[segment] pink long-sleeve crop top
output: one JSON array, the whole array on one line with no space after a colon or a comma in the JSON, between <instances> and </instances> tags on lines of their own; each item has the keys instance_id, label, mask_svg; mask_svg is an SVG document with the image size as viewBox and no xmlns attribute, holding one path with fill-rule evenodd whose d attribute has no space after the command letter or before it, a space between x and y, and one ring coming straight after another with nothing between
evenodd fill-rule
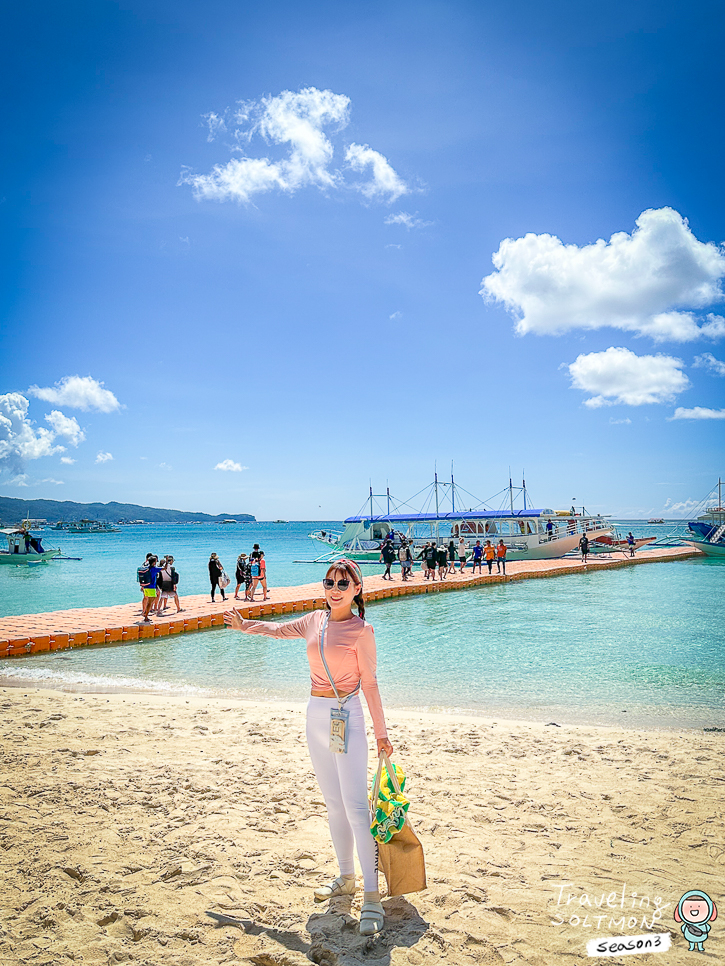
<instances>
[{"instance_id":1,"label":"pink long-sleeve crop top","mask_svg":"<svg viewBox=\"0 0 725 966\"><path fill-rule=\"evenodd\" d=\"M325 633L324 648L326 661L338 692L347 693L355 690L360 682L372 719L376 739L387 738L385 720L376 675L376 645L372 626L357 616L345 621L329 621ZM327 614L323 611L315 611L291 621L279 622L258 621L242 619L242 631L277 638L304 638L307 643L307 654L310 667L312 690L330 690L330 682L321 659L319 650L320 634L323 622Z\"/></svg>"}]
</instances>

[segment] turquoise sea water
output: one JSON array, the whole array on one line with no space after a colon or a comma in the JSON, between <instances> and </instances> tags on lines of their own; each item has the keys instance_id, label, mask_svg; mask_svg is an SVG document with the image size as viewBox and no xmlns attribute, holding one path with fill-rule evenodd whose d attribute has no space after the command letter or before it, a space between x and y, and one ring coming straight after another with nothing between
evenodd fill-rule
<instances>
[{"instance_id":1,"label":"turquoise sea water","mask_svg":"<svg viewBox=\"0 0 725 966\"><path fill-rule=\"evenodd\" d=\"M486 587L460 592L375 603L368 610L378 644L380 686L386 706L465 710L504 717L550 721L674 727L725 727L725 564L717 559L696 559ZM197 526L128 528L118 535L76 536L44 532L47 546L59 535L64 552L85 559L29 568L0 567L0 595L4 614L137 600L135 568L148 550L174 553L182 579L182 593L207 590L206 561L214 548L231 573L238 552L258 541L266 551L272 584L281 585L322 579L320 565L293 563L295 559L311 559L313 547L305 535L319 524L252 524L235 527ZM304 643L241 635L224 629L132 645L85 649L2 662L5 683L34 683L44 686L222 694L259 700L304 700L309 683ZM635 534L657 530L632 526Z\"/></svg>"}]
</instances>

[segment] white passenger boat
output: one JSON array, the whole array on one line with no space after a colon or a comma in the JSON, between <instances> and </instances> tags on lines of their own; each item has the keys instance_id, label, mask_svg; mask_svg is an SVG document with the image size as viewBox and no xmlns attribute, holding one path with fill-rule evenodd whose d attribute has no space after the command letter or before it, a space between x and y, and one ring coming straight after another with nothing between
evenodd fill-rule
<instances>
[{"instance_id":1,"label":"white passenger boat","mask_svg":"<svg viewBox=\"0 0 725 966\"><path fill-rule=\"evenodd\" d=\"M0 564L12 564L19 565L40 563L59 556L61 552L60 548L47 550L43 548L41 538L33 536L29 529L22 527L13 527L0 530L7 540L8 550L0 550Z\"/></svg>"},{"instance_id":2,"label":"white passenger boat","mask_svg":"<svg viewBox=\"0 0 725 966\"><path fill-rule=\"evenodd\" d=\"M703 514L699 515L695 521L690 522L688 526L693 538L685 541L709 556L725 557L725 508L722 495L722 480L718 478L717 491L717 504L708 506Z\"/></svg>"},{"instance_id":3,"label":"white passenger boat","mask_svg":"<svg viewBox=\"0 0 725 966\"><path fill-rule=\"evenodd\" d=\"M498 543L502 538L507 548L507 559L529 560L558 558L577 548L584 532L591 541L612 533L613 527L600 515L589 515L583 506L578 513L573 506L569 511L531 508L525 485L517 489L511 485L505 490L507 506L493 510L481 504L477 507L457 508L461 492L452 479L450 483L440 483L436 476L427 503L435 499L435 510L419 512L402 511L388 491L383 497L387 500L387 508L376 513L375 496L371 489L364 511L346 519L343 530L319 530L309 534L311 539L327 549L316 561L325 562L344 556L360 562L378 562L383 541L390 538L397 549L403 538L412 543L417 554L427 541L447 545L453 540L458 554L458 539L464 536L469 556L476 541ZM514 493L523 498L523 505L519 510L514 507ZM450 509L444 509L441 504L450 503Z\"/></svg>"}]
</instances>

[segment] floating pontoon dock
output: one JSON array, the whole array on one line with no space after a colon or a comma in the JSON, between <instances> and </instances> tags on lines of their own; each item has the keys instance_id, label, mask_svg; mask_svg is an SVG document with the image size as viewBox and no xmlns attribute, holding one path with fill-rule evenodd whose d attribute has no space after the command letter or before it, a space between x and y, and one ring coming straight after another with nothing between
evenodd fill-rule
<instances>
[{"instance_id":1,"label":"floating pontoon dock","mask_svg":"<svg viewBox=\"0 0 725 966\"><path fill-rule=\"evenodd\" d=\"M325 600L320 582L306 585L270 588L268 601L236 602L231 596L212 604L206 594L181 597L182 612L178 614L172 606L149 624L141 621L141 597L136 603L116 606L67 610L0 618L0 658L90 646L147 640L223 626L223 613L234 605L244 617L253 619L304 612L325 607ZM442 581L426 581L419 570L410 581L404 583L397 573L393 581L383 580L381 576L364 576L365 602L415 595L455 591L491 584L606 570L648 563L667 562L701 555L697 549L676 547L641 550L633 558L614 555L610 558L591 557L586 566L576 559L562 559L531 561L507 561L507 575L488 575L486 564L482 575L457 574Z\"/></svg>"}]
</instances>

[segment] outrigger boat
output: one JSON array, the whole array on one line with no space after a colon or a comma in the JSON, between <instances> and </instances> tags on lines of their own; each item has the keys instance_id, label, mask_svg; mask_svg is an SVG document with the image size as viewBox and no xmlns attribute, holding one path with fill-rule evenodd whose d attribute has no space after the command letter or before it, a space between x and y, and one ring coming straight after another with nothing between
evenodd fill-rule
<instances>
[{"instance_id":1,"label":"outrigger boat","mask_svg":"<svg viewBox=\"0 0 725 966\"><path fill-rule=\"evenodd\" d=\"M619 534L614 533L610 535L606 535L590 540L589 553L599 554L617 552L624 552L628 554L631 552L631 547L626 538L622 538ZM632 546L636 551L645 546L656 542L657 538L653 536L645 538L635 538Z\"/></svg>"},{"instance_id":2,"label":"outrigger boat","mask_svg":"<svg viewBox=\"0 0 725 966\"><path fill-rule=\"evenodd\" d=\"M698 516L696 521L689 522L688 527L694 539L685 539L687 543L710 556L725 557L725 508L722 497L722 480L718 478L717 491L718 489L717 504L706 508L706 512ZM711 497L703 501L705 505Z\"/></svg>"},{"instance_id":3,"label":"outrigger boat","mask_svg":"<svg viewBox=\"0 0 725 966\"><path fill-rule=\"evenodd\" d=\"M8 550L0 550L0 564L13 564L17 565L41 563L60 556L61 552L60 548L45 550L42 545L41 538L33 536L28 528L23 527L4 528L0 532L7 536Z\"/></svg>"},{"instance_id":4,"label":"outrigger boat","mask_svg":"<svg viewBox=\"0 0 725 966\"><path fill-rule=\"evenodd\" d=\"M412 543L416 554L430 541L446 545L453 539L458 553L458 539L465 537L469 555L476 540L498 543L502 538L506 546L508 559L551 559L560 557L577 548L583 533L592 541L613 533L613 527L600 515L590 515L583 506L580 512L532 508L524 480L522 488L514 488L510 479L508 488L496 496L504 494L508 507L493 510L473 497L478 506L459 509L461 492L472 496L455 484L452 475L450 483L440 483L437 474L423 506L435 499L435 512L403 512L389 493L374 495L371 487L363 511L344 520L345 530L319 530L309 534L310 538L328 549L314 562L328 562L344 556L359 562L379 562L382 543L389 538L397 549L403 538ZM375 506L376 496L388 499L386 512ZM523 508L515 509L514 493L523 497ZM450 509L443 509L441 503L450 503Z\"/></svg>"}]
</instances>

